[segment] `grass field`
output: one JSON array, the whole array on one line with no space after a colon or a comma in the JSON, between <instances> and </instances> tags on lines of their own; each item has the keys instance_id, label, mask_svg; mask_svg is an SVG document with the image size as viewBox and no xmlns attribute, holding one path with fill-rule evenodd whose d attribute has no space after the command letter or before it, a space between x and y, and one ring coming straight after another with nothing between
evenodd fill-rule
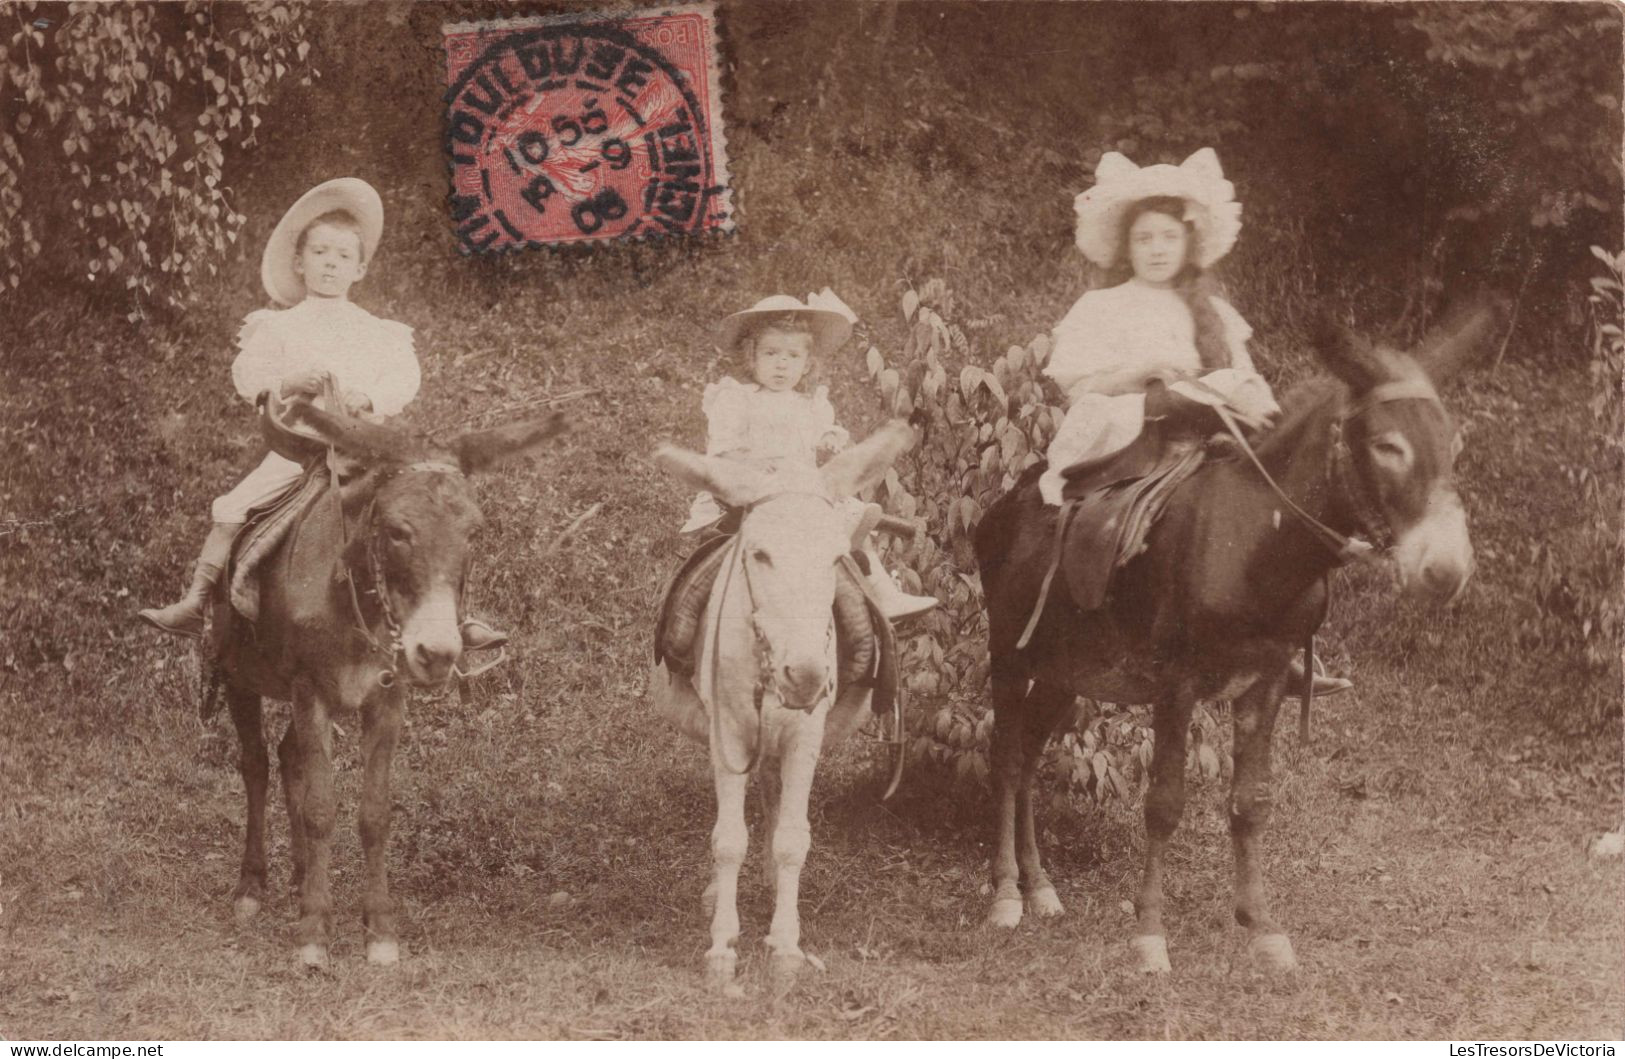
<instances>
[{"instance_id":1,"label":"grass field","mask_svg":"<svg viewBox=\"0 0 1625 1059\"><path fill-rule=\"evenodd\" d=\"M1533 543L1570 557L1591 514L1557 468L1576 459L1615 475L1584 406L1583 356L1523 334L1499 369L1468 376L1447 397L1470 429L1460 469L1481 566L1461 605L1441 616L1394 604L1381 572L1341 574L1325 649L1361 690L1319 706L1310 745L1280 725L1276 813L1266 846L1276 909L1303 967L1279 980L1254 974L1232 917L1224 781L1196 783L1168 878L1171 977L1151 982L1131 973L1127 945L1141 838L1139 806L1055 797L1040 820L1066 917L997 936L985 932L988 795L943 773L917 768L892 803L878 804L882 756L860 741L828 754L813 795L813 846L802 884L804 946L824 963L781 995L769 985L760 943L771 911L755 841L742 890L744 1000L714 998L701 983L712 795L706 756L659 725L642 697L655 592L674 560L687 496L646 461L658 439L699 442L702 386L727 371L706 337L714 319L774 291L836 285L889 356L900 344L899 283L943 275L984 359L1051 326L1078 292L1084 274L1070 243L1070 189L1021 198L905 156L898 126L835 122L816 69L741 60L731 71L730 144L745 214L737 237L466 261L448 254L433 70L419 71L423 142L396 130L346 142L329 162L377 179L397 220L356 300L416 328L426 382L408 421L441 431L513 417L547 396L591 391L568 405L576 427L552 452L479 483L489 536L473 584L475 608L515 632L517 659L480 681L472 703L447 692L415 696L396 771L392 885L403 911L405 960L389 972L362 962L354 723L342 721L335 955L328 973L295 969L285 819L272 790L272 900L248 928L229 914L244 819L234 736L224 719L196 720L196 664L186 648L135 625L135 608L175 593L205 528L205 504L256 458L254 426L227 384L235 321L257 306L257 243L308 174L266 170L245 182L254 220L206 305L181 319L126 322L115 299L81 295L7 311L0 433L0 1033L9 1038L615 1037L1618 1038L1625 1029L1625 882L1619 862L1588 859L1588 839L1621 826L1619 671L1586 667L1572 647L1541 636L1529 575ZM1311 304L1296 248L1256 211L1228 276L1268 371L1303 371L1292 336ZM877 417L856 344L822 370L849 427ZM894 137L860 153L876 128Z\"/></svg>"}]
</instances>

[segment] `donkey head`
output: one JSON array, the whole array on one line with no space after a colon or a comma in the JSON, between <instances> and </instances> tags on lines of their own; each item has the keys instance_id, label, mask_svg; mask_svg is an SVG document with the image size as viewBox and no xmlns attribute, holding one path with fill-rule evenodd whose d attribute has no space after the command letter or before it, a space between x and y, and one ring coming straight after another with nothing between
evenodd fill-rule
<instances>
[{"instance_id":1,"label":"donkey head","mask_svg":"<svg viewBox=\"0 0 1625 1059\"><path fill-rule=\"evenodd\" d=\"M735 574L743 591L733 595L738 617L750 619L778 698L787 708L812 710L822 701L834 678L833 606L836 588L836 561L851 550L854 524L837 502L879 481L896 458L914 443L914 432L903 422L895 419L817 470L764 473L741 463L663 446L655 454L656 463L690 487L709 491L723 503L746 511L738 533L741 566ZM722 601L727 617L729 600Z\"/></svg>"},{"instance_id":2,"label":"donkey head","mask_svg":"<svg viewBox=\"0 0 1625 1059\"><path fill-rule=\"evenodd\" d=\"M359 583L375 589L385 624L396 623L406 674L414 684L435 684L445 681L461 655L461 601L475 535L483 521L468 477L508 459L532 451L562 431L564 420L558 412L534 421L460 435L445 444L429 443L402 430L330 414L309 405L301 406L298 418L320 445L328 445L360 463L364 470L340 487L347 520L353 527L348 554L342 557Z\"/></svg>"},{"instance_id":3,"label":"donkey head","mask_svg":"<svg viewBox=\"0 0 1625 1059\"><path fill-rule=\"evenodd\" d=\"M1411 354L1371 345L1341 329L1322 326L1315 343L1325 364L1349 389L1343 432L1350 468L1347 500L1357 508L1354 514L1368 522L1379 521L1393 534L1395 559L1404 591L1439 604L1451 601L1463 590L1475 566L1465 510L1455 484L1453 464L1461 448L1460 434L1434 389L1475 352L1493 331L1497 313L1489 303L1480 303L1452 314Z\"/></svg>"}]
</instances>

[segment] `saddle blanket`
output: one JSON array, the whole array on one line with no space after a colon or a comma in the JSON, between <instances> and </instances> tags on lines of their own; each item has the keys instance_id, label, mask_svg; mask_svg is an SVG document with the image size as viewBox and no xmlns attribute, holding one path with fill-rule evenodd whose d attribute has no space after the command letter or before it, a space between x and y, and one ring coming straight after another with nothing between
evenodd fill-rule
<instances>
[{"instance_id":1,"label":"saddle blanket","mask_svg":"<svg viewBox=\"0 0 1625 1059\"><path fill-rule=\"evenodd\" d=\"M285 493L250 511L248 521L234 544L228 570L229 598L234 610L251 623L259 617L260 589L259 568L282 544L291 530L326 492L328 472L325 466L318 463L297 480Z\"/></svg>"},{"instance_id":2,"label":"saddle blanket","mask_svg":"<svg viewBox=\"0 0 1625 1059\"><path fill-rule=\"evenodd\" d=\"M1095 487L1077 496L1073 487L1080 479L1071 475L1067 490L1072 517L1063 519L1059 531L1066 534L1059 551L1068 589L1075 605L1086 612L1105 606L1115 572L1146 549L1146 540L1176 487L1190 477L1204 461L1205 453L1199 440L1181 439L1151 442L1114 468L1090 468L1095 473L1082 475Z\"/></svg>"}]
</instances>

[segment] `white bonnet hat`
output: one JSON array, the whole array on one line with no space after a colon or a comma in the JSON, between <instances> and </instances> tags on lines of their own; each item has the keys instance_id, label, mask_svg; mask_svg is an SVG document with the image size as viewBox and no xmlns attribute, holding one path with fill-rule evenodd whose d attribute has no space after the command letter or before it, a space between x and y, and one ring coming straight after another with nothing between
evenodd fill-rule
<instances>
[{"instance_id":1,"label":"white bonnet hat","mask_svg":"<svg viewBox=\"0 0 1625 1059\"><path fill-rule=\"evenodd\" d=\"M1234 185L1224 177L1215 150L1204 146L1179 165L1161 164L1140 168L1119 152L1107 152L1096 167L1096 185L1076 196L1076 244L1086 257L1099 266L1110 267L1118 258L1123 219L1134 202L1153 197L1176 197L1186 201L1185 218L1195 228L1199 251L1194 263L1205 269L1231 250L1240 231L1241 204L1234 200Z\"/></svg>"}]
</instances>

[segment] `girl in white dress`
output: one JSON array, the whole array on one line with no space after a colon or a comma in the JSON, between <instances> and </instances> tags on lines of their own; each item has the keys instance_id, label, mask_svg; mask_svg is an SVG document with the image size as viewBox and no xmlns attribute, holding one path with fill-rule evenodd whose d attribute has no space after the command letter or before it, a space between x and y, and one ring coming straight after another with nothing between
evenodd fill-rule
<instances>
[{"instance_id":1,"label":"girl in white dress","mask_svg":"<svg viewBox=\"0 0 1625 1059\"><path fill-rule=\"evenodd\" d=\"M1108 270L1115 284L1083 293L1053 332L1053 351L1045 371L1067 395L1068 411L1046 454L1049 464L1038 485L1046 503L1061 504L1064 470L1078 462L1103 458L1128 447L1151 419L1169 417L1216 430L1220 423L1209 405L1219 401L1237 420L1261 426L1280 412L1269 385L1254 369L1246 344L1253 330L1221 294L1206 271L1232 248L1239 233L1241 208L1212 148L1202 148L1179 165L1137 166L1120 153L1106 153L1097 168L1095 186L1076 197L1077 245L1092 262ZM1347 680L1316 676L1315 693L1322 697L1352 688Z\"/></svg>"},{"instance_id":2,"label":"girl in white dress","mask_svg":"<svg viewBox=\"0 0 1625 1059\"><path fill-rule=\"evenodd\" d=\"M1240 227L1240 208L1212 150L1203 148L1179 166L1162 165L1140 168L1118 153L1107 153L1097 169L1097 185L1077 198L1077 244L1092 261L1112 271L1116 285L1084 293L1054 330L1052 355L1045 369L1067 395L1068 412L1048 451L1049 467L1039 484L1047 503L1061 503L1062 471L1075 463L1107 456L1135 441L1147 419L1174 414L1200 414L1175 392L1151 384L1196 379L1226 399L1227 407L1244 420L1263 421L1279 411L1268 384L1254 370L1246 345L1252 329L1218 292L1205 270L1231 249Z\"/></svg>"},{"instance_id":3,"label":"girl in white dress","mask_svg":"<svg viewBox=\"0 0 1625 1059\"><path fill-rule=\"evenodd\" d=\"M726 318L718 328L718 348L736 355L750 370L752 381L742 383L728 376L708 386L701 401L707 420L707 454L745 462L765 472L788 468L816 469L820 460L848 446L849 433L837 424L826 386L818 386L810 394L799 389L815 357L835 351L849 336L856 317L828 288L801 301L789 295L774 295ZM871 545L865 543L872 586L884 612L893 621L927 612L938 604L934 597L905 594L888 575ZM711 494L699 493L693 502L683 533L714 526L727 514ZM839 502L854 534L865 514L866 504L851 497Z\"/></svg>"}]
</instances>

